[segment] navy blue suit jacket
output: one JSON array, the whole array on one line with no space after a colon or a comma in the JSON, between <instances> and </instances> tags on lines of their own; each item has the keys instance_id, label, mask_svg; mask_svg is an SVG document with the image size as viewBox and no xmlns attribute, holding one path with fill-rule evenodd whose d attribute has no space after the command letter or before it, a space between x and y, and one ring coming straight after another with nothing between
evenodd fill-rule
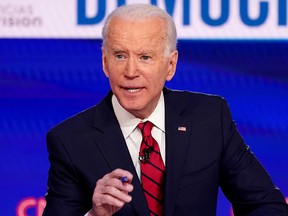
<instances>
[{"instance_id":1,"label":"navy blue suit jacket","mask_svg":"<svg viewBox=\"0 0 288 216\"><path fill-rule=\"evenodd\" d=\"M232 119L226 102L220 97L188 92L172 91L164 88L165 108L166 150L166 166L164 212L164 216L211 216L216 215L217 196L219 185L233 205L235 215L263 215L288 216L288 211L284 198L279 190L274 185L269 176L250 150L245 144L238 132ZM44 216L74 216L83 216L92 206L92 196L96 181L116 168L120 168L130 171L134 176L133 181L134 189L131 193L132 197L131 203L125 204L123 208L114 215L125 216L133 215L144 216L149 216L148 209L144 195L119 125L113 111L111 100L111 91L99 104L68 119L51 130L47 135L47 142L50 164L48 183L47 205L44 212ZM186 127L186 131L178 130L178 127Z\"/></svg>"}]
</instances>

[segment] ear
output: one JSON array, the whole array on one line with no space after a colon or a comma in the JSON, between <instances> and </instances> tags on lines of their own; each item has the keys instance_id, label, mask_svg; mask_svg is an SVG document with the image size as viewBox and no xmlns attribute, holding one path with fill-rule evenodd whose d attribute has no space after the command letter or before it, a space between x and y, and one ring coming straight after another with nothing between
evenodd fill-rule
<instances>
[{"instance_id":1,"label":"ear","mask_svg":"<svg viewBox=\"0 0 288 216\"><path fill-rule=\"evenodd\" d=\"M169 56L169 60L168 73L166 79L166 81L170 81L173 78L176 71L176 69L178 58L178 51L176 50L172 52L171 52Z\"/></svg>"},{"instance_id":2,"label":"ear","mask_svg":"<svg viewBox=\"0 0 288 216\"><path fill-rule=\"evenodd\" d=\"M102 52L102 68L104 73L107 78L109 78L108 68L107 59L106 52L104 47L103 46L101 50Z\"/></svg>"}]
</instances>

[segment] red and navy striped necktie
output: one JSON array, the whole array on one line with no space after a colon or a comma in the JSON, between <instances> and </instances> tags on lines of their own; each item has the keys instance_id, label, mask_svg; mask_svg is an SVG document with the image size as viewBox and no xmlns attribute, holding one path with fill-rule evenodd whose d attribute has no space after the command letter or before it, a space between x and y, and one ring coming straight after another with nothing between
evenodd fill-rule
<instances>
[{"instance_id":1,"label":"red and navy striped necktie","mask_svg":"<svg viewBox=\"0 0 288 216\"><path fill-rule=\"evenodd\" d=\"M151 216L158 216L163 215L163 184L164 180L165 168L160 152L159 146L156 140L151 136L151 131L154 125L150 121L144 122L138 124L138 128L141 130L143 138L141 144L139 156L139 159L141 163L141 176L142 186L147 201Z\"/></svg>"}]
</instances>

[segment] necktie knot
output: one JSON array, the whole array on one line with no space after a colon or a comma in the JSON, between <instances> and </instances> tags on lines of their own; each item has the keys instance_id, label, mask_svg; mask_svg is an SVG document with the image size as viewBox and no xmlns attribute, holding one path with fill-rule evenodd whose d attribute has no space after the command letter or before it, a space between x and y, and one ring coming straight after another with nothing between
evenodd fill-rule
<instances>
[{"instance_id":1,"label":"necktie knot","mask_svg":"<svg viewBox=\"0 0 288 216\"><path fill-rule=\"evenodd\" d=\"M139 123L137 127L140 129L143 137L151 136L151 132L153 127L154 126L152 122L148 121L144 122Z\"/></svg>"}]
</instances>

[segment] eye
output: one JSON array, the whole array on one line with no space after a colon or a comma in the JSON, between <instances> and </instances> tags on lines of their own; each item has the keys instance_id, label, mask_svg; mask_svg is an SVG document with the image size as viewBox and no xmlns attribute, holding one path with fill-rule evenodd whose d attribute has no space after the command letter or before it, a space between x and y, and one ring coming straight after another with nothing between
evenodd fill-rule
<instances>
[{"instance_id":1,"label":"eye","mask_svg":"<svg viewBox=\"0 0 288 216\"><path fill-rule=\"evenodd\" d=\"M115 57L116 60L124 60L125 58L123 54L116 54Z\"/></svg>"},{"instance_id":2,"label":"eye","mask_svg":"<svg viewBox=\"0 0 288 216\"><path fill-rule=\"evenodd\" d=\"M141 56L141 60L142 60L146 61L151 59L151 56L146 55L142 55L144 56Z\"/></svg>"}]
</instances>

